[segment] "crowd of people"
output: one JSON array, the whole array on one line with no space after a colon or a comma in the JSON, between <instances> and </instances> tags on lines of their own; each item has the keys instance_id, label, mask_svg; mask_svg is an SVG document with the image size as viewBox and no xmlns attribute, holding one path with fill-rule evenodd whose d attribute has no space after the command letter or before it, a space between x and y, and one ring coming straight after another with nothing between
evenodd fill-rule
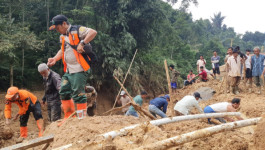
<instances>
[{"instance_id":1,"label":"crowd of people","mask_svg":"<svg viewBox=\"0 0 265 150\"><path fill-rule=\"evenodd\" d=\"M39 136L42 136L44 128L43 118L41 109L41 105L47 106L49 121L53 122L61 119L61 111L65 114L62 120L58 125L59 126L75 112L79 120L86 116L95 114L97 91L92 87L86 85L87 75L93 60L88 58L91 54L91 49L89 49L89 42L93 40L98 32L88 27L71 25L68 20L64 15L58 15L52 18L52 25L49 30L55 30L61 34L60 38L61 48L53 58L49 58L47 64L43 63L38 66L38 71L42 76L45 91L41 103L33 93L13 86L8 89L6 96L5 112L6 124L9 124L20 117L20 142L27 138L28 129L27 124L31 111L39 129ZM239 47L234 48L229 48L225 60L229 78L227 86L231 86L233 93L237 94L242 72L242 70L246 70L245 84L248 80L250 84L250 92L252 85L252 77L256 84L260 91L261 83L260 75L264 76L265 72L264 68L265 62L264 63L265 56L260 53L260 49L257 47L254 48L254 56L250 56L250 52L248 49L246 55L241 53ZM207 106L203 109L199 107L198 100L201 98L200 93L195 92L193 95L187 96L177 102L174 108L176 116L181 115L188 115L193 107L197 108L200 113L233 112L240 106L240 99L234 98L231 103L224 102ZM197 75L195 75L191 69L183 85L187 86L199 81L206 82L209 80L207 76L209 74L215 79L219 77L220 73L219 64L220 58L215 50L211 59L213 73L205 68L206 60L201 56L197 63ZM167 117L167 108L171 96L167 94L150 100L148 110L155 117L159 116L163 118ZM171 83L172 93L175 94L178 87L177 83L180 72L176 70L174 65L170 65L169 68L171 71ZM62 60L64 65L64 74L62 77L50 69L58 60ZM147 92L143 91L133 98L134 102L142 107L144 101L147 97ZM140 117L133 106L129 106L122 109L122 113L127 116L131 116ZM120 94L119 103L123 106L132 101L123 90ZM11 103L17 104L20 110L15 117L11 117ZM226 118L229 122L234 120ZM222 122L225 120L217 118ZM209 118L209 123L212 123ZM239 117L237 119L243 119Z\"/></svg>"}]
</instances>

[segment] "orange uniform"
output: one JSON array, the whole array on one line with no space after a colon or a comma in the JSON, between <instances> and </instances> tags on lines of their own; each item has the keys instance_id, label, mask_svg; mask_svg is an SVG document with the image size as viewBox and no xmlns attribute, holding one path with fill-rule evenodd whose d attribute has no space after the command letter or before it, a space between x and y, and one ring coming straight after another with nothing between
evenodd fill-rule
<instances>
[{"instance_id":1,"label":"orange uniform","mask_svg":"<svg viewBox=\"0 0 265 150\"><path fill-rule=\"evenodd\" d=\"M7 100L6 102L5 109L5 117L10 119L11 117L11 104L14 103L18 105L19 109L19 110L18 114L20 115L24 115L28 109L28 107L30 103L30 101L34 104L36 103L37 99L37 97L31 93L26 90L18 90L19 95L20 99L16 101Z\"/></svg>"}]
</instances>

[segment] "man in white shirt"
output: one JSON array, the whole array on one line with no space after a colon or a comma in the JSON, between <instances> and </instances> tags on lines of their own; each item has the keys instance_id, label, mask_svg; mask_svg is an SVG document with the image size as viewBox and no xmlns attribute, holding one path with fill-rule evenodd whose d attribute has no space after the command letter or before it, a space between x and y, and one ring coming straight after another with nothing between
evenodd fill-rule
<instances>
[{"instance_id":1,"label":"man in white shirt","mask_svg":"<svg viewBox=\"0 0 265 150\"><path fill-rule=\"evenodd\" d=\"M202 65L204 69L207 73L208 74L210 74L214 79L214 76L212 72L207 69L206 70L205 64L206 66L206 61L202 55L201 54L199 61L198 59L196 65L197 63L197 72L200 73L201 73L200 68Z\"/></svg>"},{"instance_id":2,"label":"man in white shirt","mask_svg":"<svg viewBox=\"0 0 265 150\"><path fill-rule=\"evenodd\" d=\"M180 100L180 101L176 103L176 104L174 108L176 117L177 116L186 115L188 115L192 109L193 107L194 109L194 107L198 109L200 113L203 113L203 111L199 105L198 101L201 97L199 93L197 92L195 92L193 96L186 96Z\"/></svg>"},{"instance_id":3,"label":"man in white shirt","mask_svg":"<svg viewBox=\"0 0 265 150\"><path fill-rule=\"evenodd\" d=\"M210 105L205 107L204 109L204 113L214 113L231 112L236 112L240 105L240 99L238 98L234 98L231 103L227 102L222 102ZM223 117L225 118L214 118L216 119L222 123L226 123L227 122L223 119L226 119L228 121L234 122L235 120L231 118L227 117ZM211 121L211 118L208 118L208 123L211 124L219 124L219 123ZM235 117L239 120L243 120L244 119L239 116L237 116Z\"/></svg>"},{"instance_id":4,"label":"man in white shirt","mask_svg":"<svg viewBox=\"0 0 265 150\"><path fill-rule=\"evenodd\" d=\"M250 51L248 48L246 51L246 55L247 59L245 60L246 74L245 83L245 87L247 87L246 85L248 80L249 82L249 86L248 88L250 93L252 92L252 75L251 64L251 60Z\"/></svg>"},{"instance_id":5,"label":"man in white shirt","mask_svg":"<svg viewBox=\"0 0 265 150\"><path fill-rule=\"evenodd\" d=\"M241 59L239 55L238 56L238 51L235 49L233 52L233 56L229 57L227 61L228 73L228 75L230 79L230 84L232 88L232 93L237 94L239 94L239 90L238 86L240 82L241 76L240 69L241 71Z\"/></svg>"},{"instance_id":6,"label":"man in white shirt","mask_svg":"<svg viewBox=\"0 0 265 150\"><path fill-rule=\"evenodd\" d=\"M131 101L129 97L127 96L125 91L121 91L120 96L121 96L118 102L120 104L123 106L124 106ZM122 110L123 113L125 114L128 110L130 106L126 106L128 107L124 107Z\"/></svg>"},{"instance_id":7,"label":"man in white shirt","mask_svg":"<svg viewBox=\"0 0 265 150\"><path fill-rule=\"evenodd\" d=\"M227 93L230 93L230 80L228 76L228 69L226 66L225 70L226 68L225 72L226 70L226 85ZM230 46L227 50L227 54L224 60L225 65L226 64L229 57L231 57L233 54L233 48L231 47Z\"/></svg>"}]
</instances>

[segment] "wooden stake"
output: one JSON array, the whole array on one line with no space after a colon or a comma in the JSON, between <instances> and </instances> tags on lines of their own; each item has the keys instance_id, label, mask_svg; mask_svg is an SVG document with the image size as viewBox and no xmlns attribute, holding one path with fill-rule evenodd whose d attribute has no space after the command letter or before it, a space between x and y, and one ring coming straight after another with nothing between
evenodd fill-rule
<instances>
[{"instance_id":1,"label":"wooden stake","mask_svg":"<svg viewBox=\"0 0 265 150\"><path fill-rule=\"evenodd\" d=\"M132 65L134 61L134 59L138 50L137 48L134 54L133 58L128 69L122 84L123 86L127 78L127 76L130 71ZM120 93L122 89L122 87L121 87L116 97L113 107L114 108L116 104Z\"/></svg>"},{"instance_id":2,"label":"wooden stake","mask_svg":"<svg viewBox=\"0 0 265 150\"><path fill-rule=\"evenodd\" d=\"M174 97L172 91L170 79L169 73L168 69L167 60L164 60L164 62L166 74L168 85L169 92L170 96L170 105L169 106L170 110L169 108L171 116L174 116L174 103L173 105Z\"/></svg>"},{"instance_id":3,"label":"wooden stake","mask_svg":"<svg viewBox=\"0 0 265 150\"><path fill-rule=\"evenodd\" d=\"M119 80L118 78L114 76L115 79L119 84L125 92L129 97L131 101L131 105L133 105L133 107L134 107L136 111L140 112L140 111L145 115L149 117L150 119L155 120L156 118L151 114L147 111L141 108L141 106L137 105L134 101L132 97L128 92L127 90Z\"/></svg>"}]
</instances>

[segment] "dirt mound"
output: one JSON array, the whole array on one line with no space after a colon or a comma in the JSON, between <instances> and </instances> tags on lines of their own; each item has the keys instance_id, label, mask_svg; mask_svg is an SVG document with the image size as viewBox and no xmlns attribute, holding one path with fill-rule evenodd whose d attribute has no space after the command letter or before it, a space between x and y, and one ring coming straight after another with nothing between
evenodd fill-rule
<instances>
[{"instance_id":1,"label":"dirt mound","mask_svg":"<svg viewBox=\"0 0 265 150\"><path fill-rule=\"evenodd\" d=\"M97 135L110 131L117 130L129 125L135 124L146 121L147 120L143 118L139 119L135 117L127 116L121 116L115 115L117 116L101 116L87 117L82 120L78 120L77 118L73 118L71 119L60 127L57 127L58 122L55 122L49 125L46 129L44 133L44 135L48 135L53 134L55 135L55 141L50 145L54 148L67 144L73 143L76 142L88 142L94 139Z\"/></svg>"},{"instance_id":2,"label":"dirt mound","mask_svg":"<svg viewBox=\"0 0 265 150\"><path fill-rule=\"evenodd\" d=\"M259 122L255 131L254 139L255 147L258 150L264 150L265 146L265 115L264 113L260 122Z\"/></svg>"}]
</instances>

